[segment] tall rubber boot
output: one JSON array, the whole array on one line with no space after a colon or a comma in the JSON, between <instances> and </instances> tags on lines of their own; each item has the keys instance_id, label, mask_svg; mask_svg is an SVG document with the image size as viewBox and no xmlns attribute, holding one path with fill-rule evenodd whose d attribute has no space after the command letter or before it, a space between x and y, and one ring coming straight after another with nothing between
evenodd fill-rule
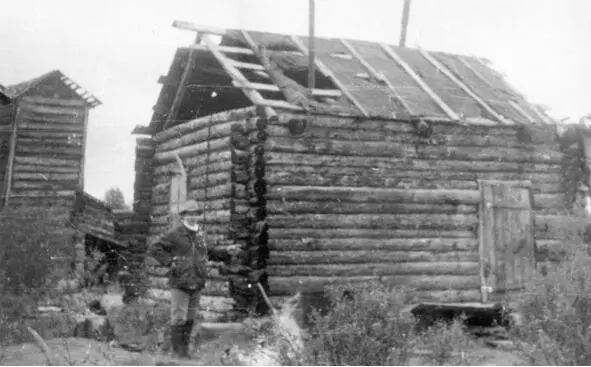
<instances>
[{"instance_id":1,"label":"tall rubber boot","mask_svg":"<svg viewBox=\"0 0 591 367\"><path fill-rule=\"evenodd\" d=\"M184 340L184 336L185 324L175 325L171 326L171 344L174 356L178 358L185 358L187 354Z\"/></svg>"},{"instance_id":2,"label":"tall rubber boot","mask_svg":"<svg viewBox=\"0 0 591 367\"><path fill-rule=\"evenodd\" d=\"M184 325L183 334L183 341L184 345L185 353L188 359L190 356L189 354L190 350L190 346L189 348L191 338L192 330L193 330L194 322L193 320L189 320L191 321L187 321Z\"/></svg>"}]
</instances>

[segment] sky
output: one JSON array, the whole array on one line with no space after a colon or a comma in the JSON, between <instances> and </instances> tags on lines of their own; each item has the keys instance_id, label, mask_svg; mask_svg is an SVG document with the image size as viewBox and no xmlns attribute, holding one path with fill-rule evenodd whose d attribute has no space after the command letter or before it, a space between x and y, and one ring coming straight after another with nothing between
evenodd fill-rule
<instances>
[{"instance_id":1,"label":"sky","mask_svg":"<svg viewBox=\"0 0 591 367\"><path fill-rule=\"evenodd\" d=\"M85 191L102 199L107 188L119 186L129 204L133 198L135 138L130 133L135 125L148 125L160 88L157 78L166 74L176 49L193 42L194 33L171 28L174 20L186 20L202 25L304 35L308 32L307 0L51 0L0 0L0 84L9 85L58 69L95 95L104 104L90 112L85 171ZM559 119L569 117L576 119L591 112L591 0L412 0L407 46L484 57L492 61L495 68L503 73L511 84L531 101L549 107L551 115ZM398 43L403 0L316 0L316 35L321 36Z\"/></svg>"}]
</instances>

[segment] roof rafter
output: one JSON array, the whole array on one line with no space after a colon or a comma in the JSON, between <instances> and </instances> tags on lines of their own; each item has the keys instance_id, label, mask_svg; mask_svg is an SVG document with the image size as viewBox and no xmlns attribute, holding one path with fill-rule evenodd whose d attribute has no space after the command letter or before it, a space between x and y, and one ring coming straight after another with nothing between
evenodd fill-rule
<instances>
[{"instance_id":1,"label":"roof rafter","mask_svg":"<svg viewBox=\"0 0 591 367\"><path fill-rule=\"evenodd\" d=\"M445 113L451 120L459 121L460 117L442 100L410 66L389 46L383 43L380 43L380 47L385 51L388 56L399 64L399 66L403 68L413 79L431 98Z\"/></svg>"},{"instance_id":2,"label":"roof rafter","mask_svg":"<svg viewBox=\"0 0 591 367\"><path fill-rule=\"evenodd\" d=\"M322 73L330 79L355 106L361 113L365 118L369 117L368 113L365 109L338 79L326 65L320 60L317 57L315 60L315 64ZM293 35L289 37L299 49L303 53L307 56L309 55L309 51L300 38Z\"/></svg>"},{"instance_id":3,"label":"roof rafter","mask_svg":"<svg viewBox=\"0 0 591 367\"><path fill-rule=\"evenodd\" d=\"M386 77L383 73L379 72L364 59L357 51L354 46L344 39L340 39L340 41L343 45L368 71L374 78L383 81L392 92L396 98L401 104L405 109L408 114L412 115L413 111L403 98L398 91Z\"/></svg>"},{"instance_id":4,"label":"roof rafter","mask_svg":"<svg viewBox=\"0 0 591 367\"><path fill-rule=\"evenodd\" d=\"M437 60L428 52L423 49L419 49L420 54L428 61L447 77L458 86L467 94L473 99L499 122L506 124L514 124L514 122L502 116L495 111L483 100L467 86L458 78L452 73L442 64Z\"/></svg>"}]
</instances>

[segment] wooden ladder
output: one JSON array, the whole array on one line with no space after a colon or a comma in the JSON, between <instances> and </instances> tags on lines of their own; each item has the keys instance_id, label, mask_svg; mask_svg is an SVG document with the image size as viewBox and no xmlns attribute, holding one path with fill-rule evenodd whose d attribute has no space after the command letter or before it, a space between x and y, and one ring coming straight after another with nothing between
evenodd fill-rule
<instances>
[{"instance_id":1,"label":"wooden ladder","mask_svg":"<svg viewBox=\"0 0 591 367\"><path fill-rule=\"evenodd\" d=\"M232 79L232 84L236 87L241 89L254 105L260 106L264 106L271 115L275 115L274 111L269 111L270 108L280 108L299 111L304 109L300 107L283 100L264 98L259 91L268 91L279 92L281 91L277 85L270 83L257 83L249 81L241 70L251 70L255 72L259 75L270 80L270 77L261 63L251 63L238 61L226 56L228 54L234 54L253 55L260 59L258 47L251 36L247 31L241 30L242 35L249 48L218 45L213 42L208 36L212 34L223 35L227 32L222 29L210 29L183 22L176 21L172 24L176 28L198 32L201 41L207 50L209 50ZM324 89L311 89L311 96L318 97L339 98L344 93L340 90ZM190 46L194 49L203 49L202 45L196 43Z\"/></svg>"}]
</instances>

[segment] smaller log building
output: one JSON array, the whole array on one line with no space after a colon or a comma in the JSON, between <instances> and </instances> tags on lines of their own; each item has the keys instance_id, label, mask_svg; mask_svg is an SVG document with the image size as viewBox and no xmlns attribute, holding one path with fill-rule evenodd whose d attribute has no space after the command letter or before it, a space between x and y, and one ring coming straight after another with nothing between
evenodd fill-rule
<instances>
[{"instance_id":1,"label":"smaller log building","mask_svg":"<svg viewBox=\"0 0 591 367\"><path fill-rule=\"evenodd\" d=\"M63 209L64 226L75 227L77 235L72 240L75 255L76 270L83 271L85 258L92 247L106 252L110 249L120 250L126 247L126 243L115 238L113 214L106 204L84 192L84 171L87 129L90 110L102 104L99 100L61 72L56 70L28 81L0 88L0 205L0 209L6 206L48 207Z\"/></svg>"},{"instance_id":2,"label":"smaller log building","mask_svg":"<svg viewBox=\"0 0 591 367\"><path fill-rule=\"evenodd\" d=\"M149 221L146 235L160 235L174 221L177 204L189 197L201 203L210 241L242 244L244 252L234 260L229 275L212 270L206 296L229 298L240 307L257 300L255 282L259 280L273 297L283 297L304 288L315 288L335 283L379 280L389 284L410 287L421 301L460 302L489 302L522 287L552 250L560 247L567 241L580 241L588 220L573 209L581 184L589 180L582 151L575 149L578 160L569 160L555 121L507 84L500 74L479 58L355 40L316 38L316 88L308 88L308 41L306 37L207 27L176 21L174 27L199 33L196 43L178 49L167 75L158 79L162 86L150 125L137 127L136 187L136 213ZM164 269L154 269L153 287L165 287ZM570 169L587 174L573 177L564 174ZM580 138L571 144L585 146ZM211 36L222 37L218 44Z\"/></svg>"}]
</instances>

